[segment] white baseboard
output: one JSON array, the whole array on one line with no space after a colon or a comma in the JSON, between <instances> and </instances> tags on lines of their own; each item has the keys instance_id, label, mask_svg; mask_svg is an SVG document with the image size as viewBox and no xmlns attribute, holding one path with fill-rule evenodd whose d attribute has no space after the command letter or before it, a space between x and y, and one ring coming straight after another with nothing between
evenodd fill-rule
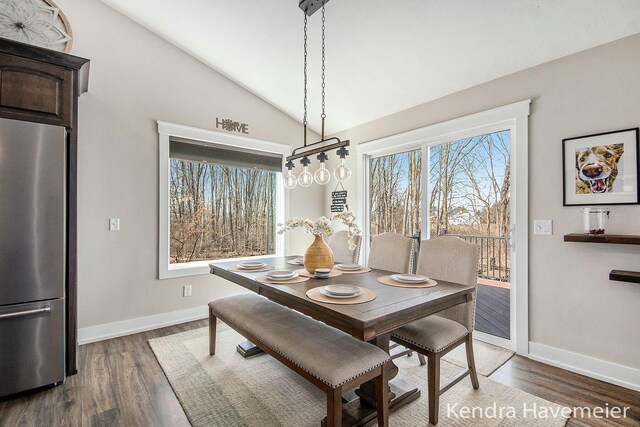
<instances>
[{"instance_id":1,"label":"white baseboard","mask_svg":"<svg viewBox=\"0 0 640 427\"><path fill-rule=\"evenodd\" d=\"M82 328L78 329L78 341L80 345L146 331L205 318L208 318L208 305L204 306L148 316L110 323Z\"/></svg>"},{"instance_id":2,"label":"white baseboard","mask_svg":"<svg viewBox=\"0 0 640 427\"><path fill-rule=\"evenodd\" d=\"M533 342L529 342L529 358L550 365L606 382L634 390L640 391L640 369L636 369L587 356Z\"/></svg>"}]
</instances>

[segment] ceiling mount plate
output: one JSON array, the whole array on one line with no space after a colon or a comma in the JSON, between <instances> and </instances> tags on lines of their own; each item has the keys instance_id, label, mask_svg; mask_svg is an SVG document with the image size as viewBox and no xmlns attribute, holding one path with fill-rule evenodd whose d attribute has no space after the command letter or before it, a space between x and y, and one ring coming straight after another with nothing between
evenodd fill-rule
<instances>
[{"instance_id":1,"label":"ceiling mount plate","mask_svg":"<svg viewBox=\"0 0 640 427\"><path fill-rule=\"evenodd\" d=\"M313 15L316 11L320 9L324 4L328 3L329 0L299 0L299 7L309 16Z\"/></svg>"}]
</instances>

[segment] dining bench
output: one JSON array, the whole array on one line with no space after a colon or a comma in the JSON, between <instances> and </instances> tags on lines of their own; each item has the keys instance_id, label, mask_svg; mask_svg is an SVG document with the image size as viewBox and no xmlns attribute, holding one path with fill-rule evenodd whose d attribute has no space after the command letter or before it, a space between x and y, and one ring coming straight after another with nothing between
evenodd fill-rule
<instances>
[{"instance_id":1,"label":"dining bench","mask_svg":"<svg viewBox=\"0 0 640 427\"><path fill-rule=\"evenodd\" d=\"M241 294L214 299L209 304L209 335L210 355L214 355L216 346L216 323L218 318L270 355L309 381L327 394L327 426L342 426L342 394L370 380L374 380L377 399L377 419L379 427L388 426L388 384L385 366L390 359L387 353L374 345L358 340L339 330L335 329L293 310L255 294Z\"/></svg>"}]
</instances>

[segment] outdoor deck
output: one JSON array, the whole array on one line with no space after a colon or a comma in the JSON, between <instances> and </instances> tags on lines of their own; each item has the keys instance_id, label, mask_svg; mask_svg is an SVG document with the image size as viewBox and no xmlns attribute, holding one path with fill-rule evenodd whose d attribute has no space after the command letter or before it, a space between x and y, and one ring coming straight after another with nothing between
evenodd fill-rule
<instances>
[{"instance_id":1,"label":"outdoor deck","mask_svg":"<svg viewBox=\"0 0 640 427\"><path fill-rule=\"evenodd\" d=\"M479 279L477 289L476 317L475 330L490 334L501 338L510 339L510 291L508 282L501 282L485 279Z\"/></svg>"}]
</instances>

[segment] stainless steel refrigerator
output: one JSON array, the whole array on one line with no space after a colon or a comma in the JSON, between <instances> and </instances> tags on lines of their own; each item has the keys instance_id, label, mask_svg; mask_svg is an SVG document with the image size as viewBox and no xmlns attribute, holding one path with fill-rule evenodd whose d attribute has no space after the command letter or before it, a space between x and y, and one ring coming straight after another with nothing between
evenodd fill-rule
<instances>
[{"instance_id":1,"label":"stainless steel refrigerator","mask_svg":"<svg viewBox=\"0 0 640 427\"><path fill-rule=\"evenodd\" d=\"M62 127L10 120L0 118L0 397L38 387L63 382L65 374L65 308L64 299L65 269L65 194L66 130Z\"/></svg>"}]
</instances>

